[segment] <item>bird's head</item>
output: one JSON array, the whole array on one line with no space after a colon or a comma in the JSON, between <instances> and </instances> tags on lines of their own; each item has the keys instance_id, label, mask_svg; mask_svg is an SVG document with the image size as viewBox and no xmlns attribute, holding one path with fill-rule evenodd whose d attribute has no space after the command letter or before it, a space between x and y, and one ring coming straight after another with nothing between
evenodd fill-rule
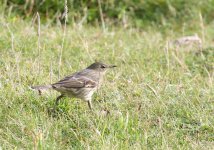
<instances>
[{"instance_id":1,"label":"bird's head","mask_svg":"<svg viewBox=\"0 0 214 150\"><path fill-rule=\"evenodd\" d=\"M108 65L101 62L96 62L87 67L87 69L90 69L102 72L105 72L107 69L116 67L116 65Z\"/></svg>"}]
</instances>

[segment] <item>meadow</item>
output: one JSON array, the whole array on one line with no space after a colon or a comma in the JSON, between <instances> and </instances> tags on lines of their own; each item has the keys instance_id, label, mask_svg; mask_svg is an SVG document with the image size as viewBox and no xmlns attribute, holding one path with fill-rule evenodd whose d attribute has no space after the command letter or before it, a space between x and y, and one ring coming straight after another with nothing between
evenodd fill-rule
<instances>
[{"instance_id":1,"label":"meadow","mask_svg":"<svg viewBox=\"0 0 214 150\"><path fill-rule=\"evenodd\" d=\"M65 31L62 26L45 24L38 26L37 22L24 21L20 19L10 19L1 17L0 32L0 149L127 149L202 149L206 150L214 148L214 90L213 81L214 49L212 24L201 28L199 21L198 28L190 29L183 27L178 30L169 29L163 32L159 28L151 27L143 29L119 27L112 27L105 30L97 26L77 26L68 25ZM37 92L31 90L30 86L34 85L54 83L61 78L74 72L85 68L96 60L119 66L108 72L102 86L93 97L93 111L89 110L87 104L79 99L71 98L64 98L54 112L54 102L59 93L52 91L47 92L39 96ZM202 49L196 46L175 47L170 45L171 41L179 37L196 33L203 39Z\"/></svg>"}]
</instances>

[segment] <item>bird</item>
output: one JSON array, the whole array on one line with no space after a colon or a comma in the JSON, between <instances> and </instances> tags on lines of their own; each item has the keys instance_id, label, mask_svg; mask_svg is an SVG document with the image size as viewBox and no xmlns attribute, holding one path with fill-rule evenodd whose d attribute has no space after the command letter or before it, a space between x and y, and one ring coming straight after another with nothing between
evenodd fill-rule
<instances>
[{"instance_id":1,"label":"bird","mask_svg":"<svg viewBox=\"0 0 214 150\"><path fill-rule=\"evenodd\" d=\"M90 109L92 109L92 96L96 90L100 88L101 84L102 84L103 78L109 68L113 68L117 66L115 65L108 65L102 62L95 62L83 70L82 70L67 76L55 83L47 85L43 85L33 86L31 88L39 91L39 94L41 94L41 90L52 89L57 91L61 93L61 95L56 98L55 105L59 105L58 104L61 98L66 97L72 97L81 99L87 102Z\"/></svg>"}]
</instances>

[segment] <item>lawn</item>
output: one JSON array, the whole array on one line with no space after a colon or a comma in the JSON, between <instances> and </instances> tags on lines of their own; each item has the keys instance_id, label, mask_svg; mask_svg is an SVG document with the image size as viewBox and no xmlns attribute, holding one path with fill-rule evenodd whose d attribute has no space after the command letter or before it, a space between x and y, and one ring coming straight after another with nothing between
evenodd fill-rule
<instances>
[{"instance_id":1,"label":"lawn","mask_svg":"<svg viewBox=\"0 0 214 150\"><path fill-rule=\"evenodd\" d=\"M12 20L1 18L0 29L0 149L108 149L214 149L214 74L213 70L214 64L213 26L206 26L202 29L187 29L177 30L169 29L162 32L157 28L138 29L117 27L107 29L104 33L100 27L84 26L75 26L67 25L65 35L61 26L41 25L38 35L38 25L28 21ZM64 98L56 108L54 106L55 98L60 94L53 91L48 91L39 96L37 92L31 90L29 86L53 83L61 78L74 72L85 68L96 60L119 66L109 71L106 76L102 87L93 97L93 111L89 110L87 103L78 99ZM175 39L184 35L194 34L198 33L200 37L204 36L203 47L201 51L197 46L187 47L175 47L168 43Z\"/></svg>"}]
</instances>

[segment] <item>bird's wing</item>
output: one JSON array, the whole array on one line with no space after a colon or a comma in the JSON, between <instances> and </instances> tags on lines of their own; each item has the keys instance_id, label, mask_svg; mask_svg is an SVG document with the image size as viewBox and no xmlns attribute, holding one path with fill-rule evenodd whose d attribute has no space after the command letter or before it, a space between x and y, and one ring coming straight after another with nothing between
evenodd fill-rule
<instances>
[{"instance_id":1,"label":"bird's wing","mask_svg":"<svg viewBox=\"0 0 214 150\"><path fill-rule=\"evenodd\" d=\"M68 76L61 80L56 83L55 83L51 85L55 88L65 87L63 88L85 88L83 87L88 88L92 88L96 87L97 83L94 81L84 76L80 76L70 75L72 76Z\"/></svg>"}]
</instances>

